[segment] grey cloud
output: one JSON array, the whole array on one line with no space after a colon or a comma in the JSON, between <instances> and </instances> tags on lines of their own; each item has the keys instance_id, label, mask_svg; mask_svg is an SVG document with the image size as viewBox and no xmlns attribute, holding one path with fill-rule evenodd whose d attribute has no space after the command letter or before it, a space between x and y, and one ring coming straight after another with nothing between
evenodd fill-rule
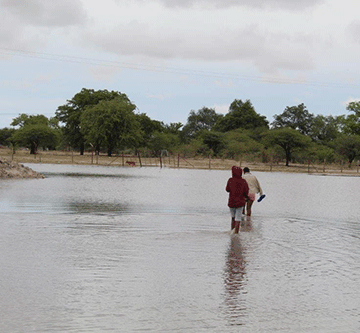
<instances>
[{"instance_id":1,"label":"grey cloud","mask_svg":"<svg viewBox=\"0 0 360 333\"><path fill-rule=\"evenodd\" d=\"M87 33L83 38L87 42L106 51L121 55L132 56L144 56L167 59L175 58L205 61L245 61L250 62L263 72L275 72L282 69L288 70L311 69L313 64L309 51L315 43L312 39L301 36L295 38L285 34L272 34L260 31L255 24L241 31L228 30L220 32L207 33L195 32L190 35L185 35L175 32L152 28L144 24L133 22L132 24L120 26L111 32L97 32Z\"/></svg>"},{"instance_id":2,"label":"grey cloud","mask_svg":"<svg viewBox=\"0 0 360 333\"><path fill-rule=\"evenodd\" d=\"M353 40L358 43L360 44L360 22L359 20L351 23L348 28L348 32Z\"/></svg>"},{"instance_id":3,"label":"grey cloud","mask_svg":"<svg viewBox=\"0 0 360 333\"><path fill-rule=\"evenodd\" d=\"M35 29L29 26L25 28L18 19L13 18L9 15L4 15L3 12L0 12L0 18L1 22L0 31L0 42L2 47L9 48L22 49L35 48L41 46L43 42L43 36Z\"/></svg>"},{"instance_id":4,"label":"grey cloud","mask_svg":"<svg viewBox=\"0 0 360 333\"><path fill-rule=\"evenodd\" d=\"M36 26L64 26L75 25L84 22L86 18L86 14L83 8L80 0L63 0L59 1L39 0L0 0L0 9L3 15L4 14L10 15L19 20L22 24Z\"/></svg>"},{"instance_id":5,"label":"grey cloud","mask_svg":"<svg viewBox=\"0 0 360 333\"><path fill-rule=\"evenodd\" d=\"M315 6L324 2L326 0L153 0L167 7L173 8L174 7L182 7L186 8L191 7L195 5L199 5L203 7L209 7L224 8L238 6L236 7L242 6L260 8L272 8L279 9L277 8L293 10L302 9ZM122 0L117 0L117 2L134 2L134 0ZM143 0L135 0L139 2L146 2Z\"/></svg>"}]
</instances>

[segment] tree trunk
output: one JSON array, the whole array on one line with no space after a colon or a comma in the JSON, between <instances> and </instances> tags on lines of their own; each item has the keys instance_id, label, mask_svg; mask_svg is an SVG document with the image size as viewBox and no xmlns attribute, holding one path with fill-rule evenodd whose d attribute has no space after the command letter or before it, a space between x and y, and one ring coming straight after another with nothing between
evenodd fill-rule
<instances>
[{"instance_id":1,"label":"tree trunk","mask_svg":"<svg viewBox=\"0 0 360 333\"><path fill-rule=\"evenodd\" d=\"M291 152L286 151L285 156L286 154L286 166L288 167L289 166L289 162L291 159Z\"/></svg>"},{"instance_id":2,"label":"tree trunk","mask_svg":"<svg viewBox=\"0 0 360 333\"><path fill-rule=\"evenodd\" d=\"M31 144L30 150L30 154L36 154L36 145L33 141Z\"/></svg>"}]
</instances>

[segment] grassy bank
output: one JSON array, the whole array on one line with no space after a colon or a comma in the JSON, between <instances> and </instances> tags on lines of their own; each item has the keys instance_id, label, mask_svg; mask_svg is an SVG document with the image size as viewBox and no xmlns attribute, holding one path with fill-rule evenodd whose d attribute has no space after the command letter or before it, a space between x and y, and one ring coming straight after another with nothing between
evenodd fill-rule
<instances>
[{"instance_id":1,"label":"grassy bank","mask_svg":"<svg viewBox=\"0 0 360 333\"><path fill-rule=\"evenodd\" d=\"M143 167L165 167L178 168L201 169L230 170L233 165L244 167L247 166L253 171L280 172L295 172L330 175L334 174L350 176L360 176L360 172L359 167L355 165L350 168L344 164L315 164L311 163L305 164L292 164L287 168L283 162L275 163L269 163L251 162L244 160L219 159L215 158L186 158L176 155L168 156L160 158L156 157L149 158L126 155L114 156L110 157L100 154L99 156L93 155L90 151L81 156L78 152L58 151L41 151L36 155L30 155L29 151L24 149L18 149L14 155L10 149L2 147L0 150L0 156L10 161L14 161L20 163L36 163L59 164L90 165L95 165L125 167Z\"/></svg>"}]
</instances>

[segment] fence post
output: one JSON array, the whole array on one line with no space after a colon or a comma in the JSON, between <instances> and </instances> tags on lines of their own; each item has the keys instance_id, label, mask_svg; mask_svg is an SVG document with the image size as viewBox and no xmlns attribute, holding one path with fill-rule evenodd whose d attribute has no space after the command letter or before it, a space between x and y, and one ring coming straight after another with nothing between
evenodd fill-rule
<instances>
[{"instance_id":1,"label":"fence post","mask_svg":"<svg viewBox=\"0 0 360 333\"><path fill-rule=\"evenodd\" d=\"M177 166L179 169L180 159L180 154L178 154L178 161Z\"/></svg>"},{"instance_id":2,"label":"fence post","mask_svg":"<svg viewBox=\"0 0 360 333\"><path fill-rule=\"evenodd\" d=\"M325 173L326 159L327 158L324 158L324 162L323 171Z\"/></svg>"},{"instance_id":3,"label":"fence post","mask_svg":"<svg viewBox=\"0 0 360 333\"><path fill-rule=\"evenodd\" d=\"M209 169L211 169L211 155L209 155Z\"/></svg>"}]
</instances>

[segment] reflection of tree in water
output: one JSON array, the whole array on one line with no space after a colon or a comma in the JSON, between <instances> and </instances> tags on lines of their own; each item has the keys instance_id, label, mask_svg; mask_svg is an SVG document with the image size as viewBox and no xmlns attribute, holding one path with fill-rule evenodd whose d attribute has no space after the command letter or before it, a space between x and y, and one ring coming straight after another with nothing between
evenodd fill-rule
<instances>
[{"instance_id":1,"label":"reflection of tree in water","mask_svg":"<svg viewBox=\"0 0 360 333\"><path fill-rule=\"evenodd\" d=\"M127 213L129 210L129 205L122 203L113 203L93 202L89 202L85 201L79 202L74 201L68 202L66 204L67 209L71 212L81 214L81 213L86 214L93 213L91 214L112 213Z\"/></svg>"},{"instance_id":2,"label":"reflection of tree in water","mask_svg":"<svg viewBox=\"0 0 360 333\"><path fill-rule=\"evenodd\" d=\"M241 243L240 236L232 236L227 255L227 259L224 273L225 295L226 315L231 325L243 325L244 323L242 319L244 318L246 309L245 299L246 289L245 291L244 281L246 273L245 268L246 265L243 254L244 250Z\"/></svg>"}]
</instances>

